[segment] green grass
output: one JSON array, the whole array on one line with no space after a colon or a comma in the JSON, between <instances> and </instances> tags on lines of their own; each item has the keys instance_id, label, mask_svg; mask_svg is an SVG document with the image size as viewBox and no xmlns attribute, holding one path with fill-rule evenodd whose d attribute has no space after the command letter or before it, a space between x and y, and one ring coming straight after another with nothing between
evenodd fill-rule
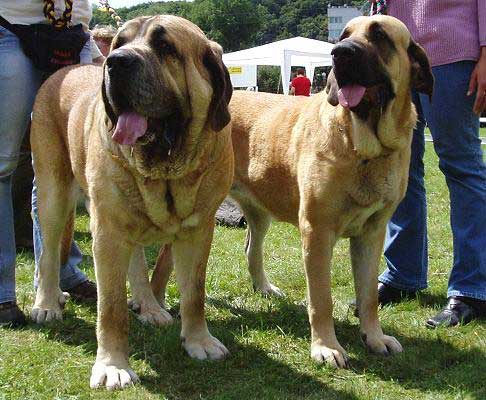
<instances>
[{"instance_id":1,"label":"green grass","mask_svg":"<svg viewBox=\"0 0 486 400\"><path fill-rule=\"evenodd\" d=\"M351 357L351 369L338 371L313 363L309 356L310 335L304 302L305 282L301 262L298 231L284 223L273 224L266 241L265 254L266 268L273 282L286 292L285 299L265 299L252 291L243 251L244 231L217 227L208 269L207 286L207 317L210 330L231 350L231 356L223 362L199 362L189 359L182 349L179 341L180 321L165 329L141 325L135 318L131 318L130 341L132 366L141 378L141 384L127 390L113 393L102 390L92 391L88 386L90 371L96 352L95 325L95 308L68 303L63 321L41 326L31 324L23 330L0 329L0 399L85 399L89 398L152 399L393 399L486 399L486 323L478 321L455 329L427 330L423 322L444 304L448 275L452 261L452 246L449 225L449 204L446 186L430 144L427 144L426 160L429 213L430 253L429 289L415 300L382 309L380 317L384 331L397 337L405 348L404 353L386 359L367 354L360 342L357 321L348 310L348 301L354 297L347 242L341 240L335 252L332 277L337 337ZM18 255L17 277L19 302L26 312L30 312L34 293L32 288L33 262L32 253ZM82 215L77 218L76 237L86 255L92 253L87 217ZM175 283L171 280L168 296L169 305L177 307L178 295ZM82 268L93 277L92 258L86 256ZM155 247L148 252L149 261L154 262L157 251Z\"/></svg>"}]
</instances>

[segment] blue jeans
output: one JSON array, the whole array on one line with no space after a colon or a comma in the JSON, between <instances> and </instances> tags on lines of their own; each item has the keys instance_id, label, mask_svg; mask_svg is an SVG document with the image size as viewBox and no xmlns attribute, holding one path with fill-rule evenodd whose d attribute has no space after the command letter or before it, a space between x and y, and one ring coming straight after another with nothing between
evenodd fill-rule
<instances>
[{"instance_id":1,"label":"blue jeans","mask_svg":"<svg viewBox=\"0 0 486 400\"><path fill-rule=\"evenodd\" d=\"M450 196L450 222L452 230L454 259L448 285L448 296L463 296L486 301L486 166L484 162L479 136L479 117L472 112L474 96L466 96L469 80L475 63L471 61L465 61L434 67L432 71L435 78L435 85L432 104L427 96L414 93L414 100L419 116L419 121L413 133L411 161L407 194L395 212L388 226L385 244L385 256L387 268L379 278L380 281L402 290L419 290L427 287L427 271L428 267L426 194L424 184L424 128L428 125L433 138L434 148L439 158L439 167L445 177Z\"/></svg>"},{"instance_id":2,"label":"blue jeans","mask_svg":"<svg viewBox=\"0 0 486 400\"><path fill-rule=\"evenodd\" d=\"M0 27L0 169L0 303L15 301L15 263L16 253L11 192L12 176L17 165L21 143L25 132L27 128L36 94L44 78L44 74L35 68L21 50L18 38L5 28ZM74 245L67 264L61 267L61 287L64 291L88 279L76 266L80 261L80 253L75 251ZM89 41L81 54L83 61L91 58ZM40 233L38 229L38 225L34 224L34 236L38 253ZM39 257L36 253L36 262Z\"/></svg>"}]
</instances>

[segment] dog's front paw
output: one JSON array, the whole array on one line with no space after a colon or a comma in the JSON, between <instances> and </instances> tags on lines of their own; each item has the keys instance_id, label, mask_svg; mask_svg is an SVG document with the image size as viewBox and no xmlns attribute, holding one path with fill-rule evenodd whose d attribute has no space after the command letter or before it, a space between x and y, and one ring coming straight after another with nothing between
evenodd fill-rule
<instances>
[{"instance_id":1,"label":"dog's front paw","mask_svg":"<svg viewBox=\"0 0 486 400\"><path fill-rule=\"evenodd\" d=\"M209 334L202 338L182 338L182 344L185 349L190 357L195 358L199 360L204 360L208 359L213 360L217 360L222 359L228 355L229 355L229 351L219 340Z\"/></svg>"},{"instance_id":2,"label":"dog's front paw","mask_svg":"<svg viewBox=\"0 0 486 400\"><path fill-rule=\"evenodd\" d=\"M62 320L62 311L66 302L70 294L59 291L57 295L53 296L49 296L48 300L46 296L42 296L38 294L33 308L31 314L31 319L35 322L40 324L41 323L47 322L55 320Z\"/></svg>"},{"instance_id":3,"label":"dog's front paw","mask_svg":"<svg viewBox=\"0 0 486 400\"><path fill-rule=\"evenodd\" d=\"M172 316L163 308L157 303L154 301L151 305L147 302L143 302L132 299L128 303L129 308L136 313L137 318L143 323L147 323L156 326L161 326L169 324L173 322Z\"/></svg>"},{"instance_id":4,"label":"dog's front paw","mask_svg":"<svg viewBox=\"0 0 486 400\"><path fill-rule=\"evenodd\" d=\"M347 368L349 360L347 355L344 349L340 346L338 342L336 342L327 346L322 343L313 343L311 346L311 357L316 361L320 363L324 363L332 367L337 368Z\"/></svg>"},{"instance_id":5,"label":"dog's front paw","mask_svg":"<svg viewBox=\"0 0 486 400\"><path fill-rule=\"evenodd\" d=\"M372 335L362 334L361 336L363 342L369 351L375 354L386 356L402 352L404 350L398 340L394 337L381 334L382 335Z\"/></svg>"},{"instance_id":6,"label":"dog's front paw","mask_svg":"<svg viewBox=\"0 0 486 400\"><path fill-rule=\"evenodd\" d=\"M105 386L109 390L121 389L139 382L139 378L135 372L127 366L120 367L115 365L107 365L101 362L96 362L92 368L92 373L90 379L90 387L94 389L100 388L101 386Z\"/></svg>"}]
</instances>

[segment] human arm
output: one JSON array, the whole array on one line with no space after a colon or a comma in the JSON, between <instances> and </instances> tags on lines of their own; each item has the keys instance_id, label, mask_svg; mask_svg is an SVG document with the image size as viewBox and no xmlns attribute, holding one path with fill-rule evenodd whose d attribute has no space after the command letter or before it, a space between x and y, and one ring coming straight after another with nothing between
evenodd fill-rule
<instances>
[{"instance_id":1,"label":"human arm","mask_svg":"<svg viewBox=\"0 0 486 400\"><path fill-rule=\"evenodd\" d=\"M480 51L480 57L471 75L468 91L467 95L472 95L476 91L476 96L473 108L474 113L480 114L486 110L486 3L482 0L477 0L479 37Z\"/></svg>"},{"instance_id":2,"label":"human arm","mask_svg":"<svg viewBox=\"0 0 486 400\"><path fill-rule=\"evenodd\" d=\"M91 55L93 62L93 63L98 64L102 63L104 61L104 57L93 38L93 37L90 33L90 41Z\"/></svg>"},{"instance_id":3,"label":"human arm","mask_svg":"<svg viewBox=\"0 0 486 400\"><path fill-rule=\"evenodd\" d=\"M473 110L476 114L480 114L486 110L486 46L481 47L480 57L471 75L468 92L468 96L474 94L476 91L476 96L473 108Z\"/></svg>"}]
</instances>

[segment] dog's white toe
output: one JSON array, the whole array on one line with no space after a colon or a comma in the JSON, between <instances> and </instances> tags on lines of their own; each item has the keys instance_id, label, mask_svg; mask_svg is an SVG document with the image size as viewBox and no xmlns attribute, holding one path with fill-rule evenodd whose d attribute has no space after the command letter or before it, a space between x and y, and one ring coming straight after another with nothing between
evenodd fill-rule
<instances>
[{"instance_id":1,"label":"dog's white toe","mask_svg":"<svg viewBox=\"0 0 486 400\"><path fill-rule=\"evenodd\" d=\"M135 312L138 320L144 323L151 324L155 326L161 326L169 324L173 322L172 316L163 308L159 304L155 302L151 305L142 303L135 300L131 299L128 304L129 308Z\"/></svg>"},{"instance_id":2,"label":"dog's white toe","mask_svg":"<svg viewBox=\"0 0 486 400\"><path fill-rule=\"evenodd\" d=\"M69 297L67 293L60 292L57 297L52 301L41 300L37 300L31 312L31 318L34 322L39 324L56 320L62 320L62 311L66 302Z\"/></svg>"},{"instance_id":3,"label":"dog's white toe","mask_svg":"<svg viewBox=\"0 0 486 400\"><path fill-rule=\"evenodd\" d=\"M403 348L400 343L395 337L386 335L380 335L374 336L362 334L362 339L365 345L372 353L380 355L387 356L402 352Z\"/></svg>"},{"instance_id":4,"label":"dog's white toe","mask_svg":"<svg viewBox=\"0 0 486 400\"><path fill-rule=\"evenodd\" d=\"M97 361L93 366L90 381L90 387L94 389L104 386L109 390L121 389L139 382L139 379L136 373L128 367L123 368L119 368L113 365L106 365Z\"/></svg>"},{"instance_id":5,"label":"dog's white toe","mask_svg":"<svg viewBox=\"0 0 486 400\"><path fill-rule=\"evenodd\" d=\"M335 345L328 347L324 345L320 344L313 344L311 347L311 357L316 361L320 363L324 363L334 368L347 368L348 364L348 357L344 349L337 343Z\"/></svg>"},{"instance_id":6,"label":"dog's white toe","mask_svg":"<svg viewBox=\"0 0 486 400\"><path fill-rule=\"evenodd\" d=\"M285 295L283 291L279 288L271 283L267 283L259 287L260 286L255 286L255 291L259 292L263 295L269 297L284 297Z\"/></svg>"},{"instance_id":7,"label":"dog's white toe","mask_svg":"<svg viewBox=\"0 0 486 400\"><path fill-rule=\"evenodd\" d=\"M201 340L189 339L183 339L183 346L187 352L190 357L200 360L204 360L208 359L213 360L219 360L225 358L229 353L228 349L217 339L209 334L208 336Z\"/></svg>"}]
</instances>

